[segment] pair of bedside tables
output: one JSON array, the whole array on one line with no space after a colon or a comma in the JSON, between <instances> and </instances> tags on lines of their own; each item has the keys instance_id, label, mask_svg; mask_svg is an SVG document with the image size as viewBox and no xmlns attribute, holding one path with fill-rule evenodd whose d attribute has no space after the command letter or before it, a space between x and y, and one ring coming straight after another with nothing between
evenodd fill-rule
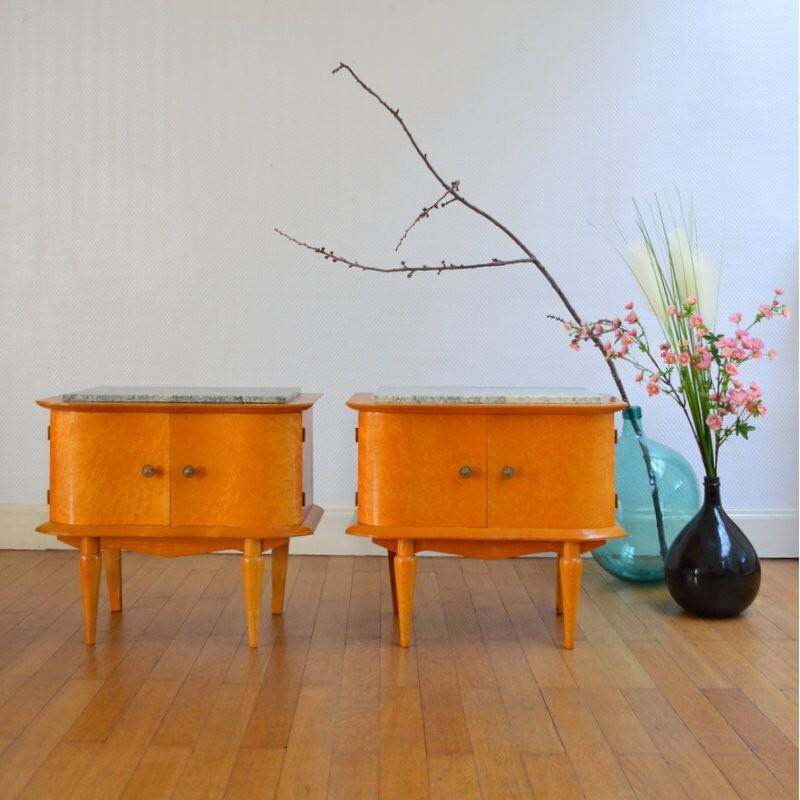
<instances>
[{"instance_id":1,"label":"pair of bedside tables","mask_svg":"<svg viewBox=\"0 0 800 800\"><path fill-rule=\"evenodd\" d=\"M121 550L173 556L229 550L242 550L243 584L249 645L257 648L265 551L272 552L272 614L282 612L290 537L313 534L323 513L313 502L312 406L321 397L292 388L222 389L175 389L99 388L37 401L50 410L50 520L36 529L78 548L86 643L94 644L102 563L105 567L111 611L122 609ZM556 610L564 616L564 647L573 648L583 553L625 534L614 520L613 414L625 404L580 390L462 390L392 389L353 396L347 405L358 411L358 473L357 516L347 533L369 537L388 551L393 600L402 646L410 645L416 552L430 551L482 558L501 558L548 551L558 554Z\"/></svg>"}]
</instances>

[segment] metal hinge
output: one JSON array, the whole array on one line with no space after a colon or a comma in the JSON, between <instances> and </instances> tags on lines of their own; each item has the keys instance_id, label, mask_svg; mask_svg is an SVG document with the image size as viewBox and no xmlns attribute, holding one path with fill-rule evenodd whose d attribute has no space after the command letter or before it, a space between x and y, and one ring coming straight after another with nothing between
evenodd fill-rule
<instances>
[{"instance_id":1,"label":"metal hinge","mask_svg":"<svg viewBox=\"0 0 800 800\"><path fill-rule=\"evenodd\" d=\"M358 432L359 430L357 426L355 429L355 442L358 442Z\"/></svg>"},{"instance_id":2,"label":"metal hinge","mask_svg":"<svg viewBox=\"0 0 800 800\"><path fill-rule=\"evenodd\" d=\"M47 440L50 441L51 435L51 428L48 424L47 431Z\"/></svg>"},{"instance_id":3,"label":"metal hinge","mask_svg":"<svg viewBox=\"0 0 800 800\"><path fill-rule=\"evenodd\" d=\"M614 430L614 444L617 444L618 440L618 432L616 428Z\"/></svg>"},{"instance_id":4,"label":"metal hinge","mask_svg":"<svg viewBox=\"0 0 800 800\"><path fill-rule=\"evenodd\" d=\"M305 442L306 440L306 430L303 426L302 431L302 440L300 441Z\"/></svg>"},{"instance_id":5,"label":"metal hinge","mask_svg":"<svg viewBox=\"0 0 800 800\"><path fill-rule=\"evenodd\" d=\"M47 492L46 499L48 506L50 503L50 491L48 488Z\"/></svg>"},{"instance_id":6,"label":"metal hinge","mask_svg":"<svg viewBox=\"0 0 800 800\"><path fill-rule=\"evenodd\" d=\"M355 492L355 506L358 506L358 492Z\"/></svg>"},{"instance_id":7,"label":"metal hinge","mask_svg":"<svg viewBox=\"0 0 800 800\"><path fill-rule=\"evenodd\" d=\"M619 506L618 500L618 496L619 495L615 494L615 508L616 510Z\"/></svg>"},{"instance_id":8,"label":"metal hinge","mask_svg":"<svg viewBox=\"0 0 800 800\"><path fill-rule=\"evenodd\" d=\"M301 505L304 506L306 505L306 496L305 492L302 492L301 497Z\"/></svg>"}]
</instances>

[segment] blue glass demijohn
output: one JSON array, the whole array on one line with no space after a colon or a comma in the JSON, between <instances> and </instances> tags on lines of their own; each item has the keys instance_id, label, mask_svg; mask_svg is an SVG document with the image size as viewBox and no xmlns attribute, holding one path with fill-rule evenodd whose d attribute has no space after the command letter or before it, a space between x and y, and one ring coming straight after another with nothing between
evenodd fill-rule
<instances>
[{"instance_id":1,"label":"blue glass demijohn","mask_svg":"<svg viewBox=\"0 0 800 800\"><path fill-rule=\"evenodd\" d=\"M623 427L615 448L615 480L618 505L616 515L618 524L627 531L628 537L608 541L605 546L593 551L594 557L605 570L622 579L638 582L664 581L666 552L679 533L694 517L701 505L697 478L689 462L678 452L645 436L643 430L640 407L633 406L622 411ZM651 485L646 467L642 444L647 449L656 483L663 524L663 542L659 536Z\"/></svg>"}]
</instances>

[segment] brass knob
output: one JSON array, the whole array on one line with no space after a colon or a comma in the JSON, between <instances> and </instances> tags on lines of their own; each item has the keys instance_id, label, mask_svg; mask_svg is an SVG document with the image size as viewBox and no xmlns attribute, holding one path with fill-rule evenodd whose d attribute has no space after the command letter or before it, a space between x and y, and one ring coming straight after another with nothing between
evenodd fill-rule
<instances>
[{"instance_id":1,"label":"brass knob","mask_svg":"<svg viewBox=\"0 0 800 800\"><path fill-rule=\"evenodd\" d=\"M188 465L183 468L182 473L185 478L193 478L196 474L196 468L190 465Z\"/></svg>"},{"instance_id":2,"label":"brass knob","mask_svg":"<svg viewBox=\"0 0 800 800\"><path fill-rule=\"evenodd\" d=\"M469 466L461 466L459 473L462 478L467 479L473 476L473 469Z\"/></svg>"},{"instance_id":3,"label":"brass knob","mask_svg":"<svg viewBox=\"0 0 800 800\"><path fill-rule=\"evenodd\" d=\"M501 473L503 478L508 479L514 477L515 471L513 467L509 466L504 466Z\"/></svg>"},{"instance_id":4,"label":"brass knob","mask_svg":"<svg viewBox=\"0 0 800 800\"><path fill-rule=\"evenodd\" d=\"M156 472L156 468L148 463L141 468L141 472L142 476L146 478L150 478L154 476Z\"/></svg>"}]
</instances>

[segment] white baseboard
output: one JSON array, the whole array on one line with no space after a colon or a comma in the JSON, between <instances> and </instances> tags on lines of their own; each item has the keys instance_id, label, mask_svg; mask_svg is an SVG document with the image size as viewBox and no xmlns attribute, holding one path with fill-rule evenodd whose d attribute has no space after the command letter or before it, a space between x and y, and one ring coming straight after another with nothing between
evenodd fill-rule
<instances>
[{"instance_id":1,"label":"white baseboard","mask_svg":"<svg viewBox=\"0 0 800 800\"><path fill-rule=\"evenodd\" d=\"M761 558L798 558L798 511L791 509L758 509L729 512L753 543ZM345 535L345 528L351 523L355 508L332 506L325 509L325 513L314 535L294 538L291 543L291 552L295 554L322 555L380 555L385 552L365 537ZM68 547L51 535L36 533L35 527L48 519L48 506L37 504L0 504L0 549L60 549Z\"/></svg>"}]
</instances>

